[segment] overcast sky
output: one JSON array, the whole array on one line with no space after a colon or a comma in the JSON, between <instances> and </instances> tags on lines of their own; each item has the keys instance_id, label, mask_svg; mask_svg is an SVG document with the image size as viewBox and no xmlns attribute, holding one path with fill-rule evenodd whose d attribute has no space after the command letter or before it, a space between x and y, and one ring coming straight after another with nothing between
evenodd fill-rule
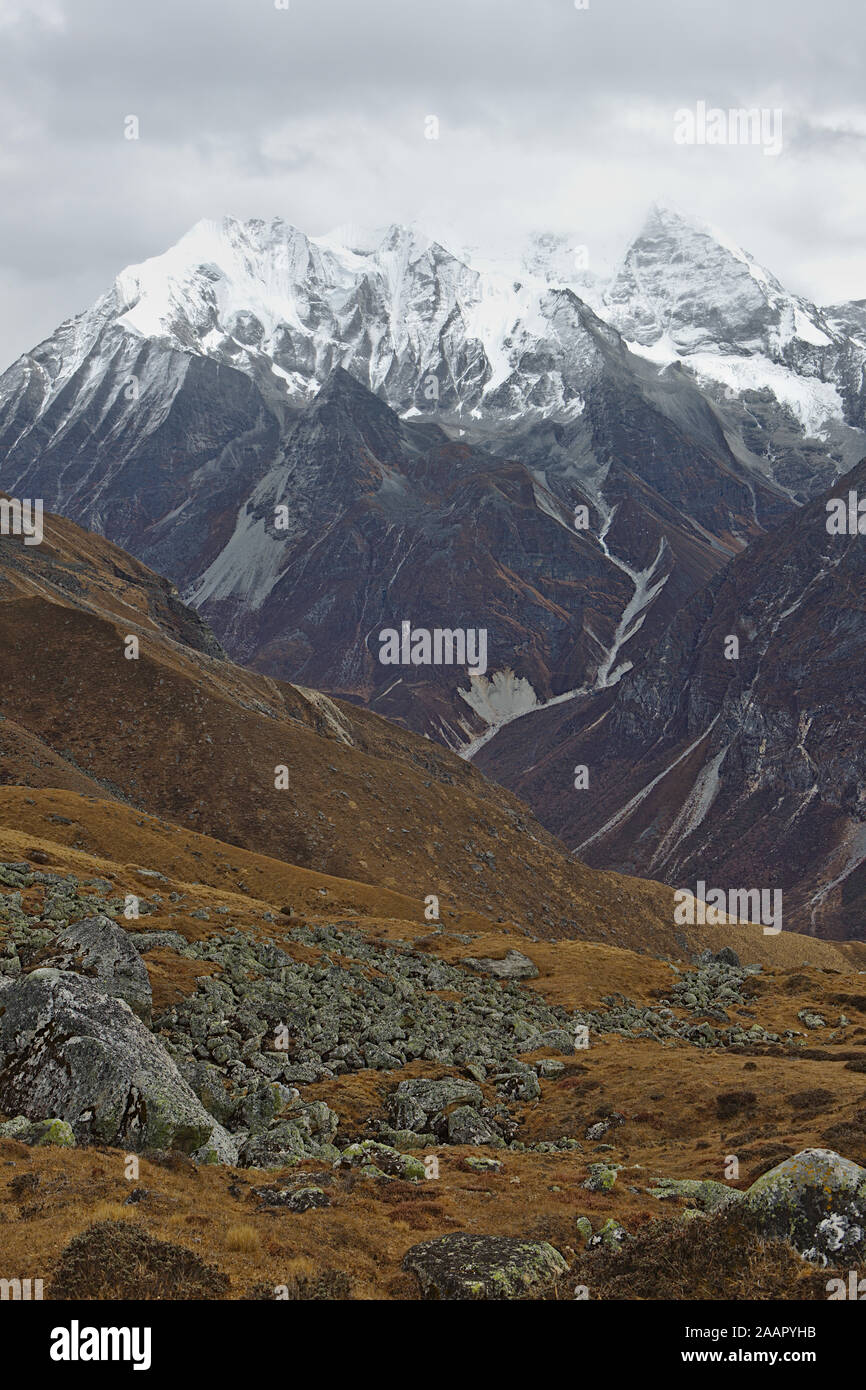
<instances>
[{"instance_id":1,"label":"overcast sky","mask_svg":"<svg viewBox=\"0 0 866 1390\"><path fill-rule=\"evenodd\" d=\"M619 254L653 199L716 223L795 290L821 302L866 296L866 100L866 8L850 0L594 0L583 10L571 0L287 0L156 0L0 0L0 369L101 293L122 266L161 252L201 217L279 215L314 235L346 222L418 221L434 233L501 252L535 229L564 232L589 248L590 266L602 269ZM674 112L704 100L709 106L782 108L784 148L777 158L751 146L685 146L674 143ZM125 139L124 121L136 115L141 138ZM425 119L438 117L439 140L425 139Z\"/></svg>"}]
</instances>

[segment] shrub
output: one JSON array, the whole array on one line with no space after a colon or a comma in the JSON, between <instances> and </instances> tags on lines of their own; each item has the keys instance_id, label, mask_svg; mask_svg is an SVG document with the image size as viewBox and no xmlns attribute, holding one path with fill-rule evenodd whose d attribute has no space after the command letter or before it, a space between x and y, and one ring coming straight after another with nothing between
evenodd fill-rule
<instances>
[{"instance_id":1,"label":"shrub","mask_svg":"<svg viewBox=\"0 0 866 1390\"><path fill-rule=\"evenodd\" d=\"M71 1241L62 1252L47 1294L52 1300L103 1299L157 1300L166 1299L212 1299L224 1297L229 1287L229 1278L214 1266L206 1264L193 1252L181 1246L159 1240L137 1226L125 1221L102 1221L90 1226Z\"/></svg>"},{"instance_id":2,"label":"shrub","mask_svg":"<svg viewBox=\"0 0 866 1390\"><path fill-rule=\"evenodd\" d=\"M586 1285L591 1299L640 1300L825 1300L829 1273L805 1262L786 1241L762 1238L750 1214L735 1205L714 1216L656 1220L616 1248L581 1252L566 1281L570 1287ZM564 1296L561 1284L557 1297Z\"/></svg>"}]
</instances>

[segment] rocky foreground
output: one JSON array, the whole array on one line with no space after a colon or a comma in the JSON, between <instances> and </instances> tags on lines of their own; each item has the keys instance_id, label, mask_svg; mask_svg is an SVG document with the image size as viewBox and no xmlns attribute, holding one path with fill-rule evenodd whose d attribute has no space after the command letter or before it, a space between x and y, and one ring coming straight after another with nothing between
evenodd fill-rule
<instances>
[{"instance_id":1,"label":"rocky foreground","mask_svg":"<svg viewBox=\"0 0 866 1390\"><path fill-rule=\"evenodd\" d=\"M258 906L239 924L234 904L202 900L151 871L152 892L130 900L111 879L51 872L25 860L0 864L0 1151L8 1177L0 1193L0 1224L38 1279L51 1270L51 1296L548 1298L601 1297L826 1297L832 1270L862 1260L866 1243L866 1178L861 1073L866 1070L866 996L824 989L816 971L786 972L787 1010L769 1006L780 985L762 994L764 970L727 947L689 962L646 961L641 972L668 982L651 1001L600 988L592 1007L568 1007L547 997L531 940L507 935L492 954L476 949L477 932L410 927L375 933L356 915L334 921ZM790 1094L787 1130L805 1122L809 1143L784 1133L765 1087L730 1084L735 1071L795 1078L810 1066L845 1070L848 1092L801 1086ZM692 1289L644 1288L659 1241ZM706 1079L714 1101L709 1116L683 1118L681 1095L698 1076ZM708 1255L715 1242L753 1254L749 1280ZM55 1229L75 1232L65 1246L35 1240L43 1214L68 1208ZM206 1227L223 1224L226 1247L217 1258ZM180 1241L161 1241L152 1231L168 1221ZM391 1224L388 1242L369 1233L376 1219ZM578 943L548 943L544 950L593 950ZM89 1201L76 1189L86 1168L91 1172ZM138 1268L145 1287L130 1287L128 1268ZM846 1155L831 1148L833 1136L851 1143Z\"/></svg>"}]
</instances>

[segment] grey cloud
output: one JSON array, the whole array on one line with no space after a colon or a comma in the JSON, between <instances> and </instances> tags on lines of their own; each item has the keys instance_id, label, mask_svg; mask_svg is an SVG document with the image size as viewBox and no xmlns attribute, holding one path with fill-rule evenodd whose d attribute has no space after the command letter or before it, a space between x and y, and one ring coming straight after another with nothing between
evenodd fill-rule
<instances>
[{"instance_id":1,"label":"grey cloud","mask_svg":"<svg viewBox=\"0 0 866 1390\"><path fill-rule=\"evenodd\" d=\"M564 0L292 0L287 13L264 0L0 0L0 192L0 287L8 287L0 336L0 366L37 340L104 286L123 265L163 250L200 216L280 214L315 234L343 221L421 220L475 244L512 238L544 225L575 233L601 261L614 255L651 200L669 201L721 225L799 291L827 300L866 293L852 250L853 228L866 222L861 136L866 13L844 0L727 0L725 6L687 0L592 0L585 12ZM753 150L682 149L671 139L672 112L699 99L718 106L781 105L785 116L785 153L777 162ZM123 119L133 113L142 122L139 142L123 140ZM429 113L441 120L441 140L425 142L422 123Z\"/></svg>"}]
</instances>

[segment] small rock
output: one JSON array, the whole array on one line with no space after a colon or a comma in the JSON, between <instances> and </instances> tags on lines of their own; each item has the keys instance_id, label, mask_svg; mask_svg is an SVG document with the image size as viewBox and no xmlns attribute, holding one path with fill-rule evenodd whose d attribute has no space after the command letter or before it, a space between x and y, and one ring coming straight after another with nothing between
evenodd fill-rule
<instances>
[{"instance_id":1,"label":"small rock","mask_svg":"<svg viewBox=\"0 0 866 1390\"><path fill-rule=\"evenodd\" d=\"M596 1192L606 1192L611 1190L617 1181L618 1169L602 1163L590 1165L589 1176L582 1185L586 1188Z\"/></svg>"},{"instance_id":2,"label":"small rock","mask_svg":"<svg viewBox=\"0 0 866 1390\"><path fill-rule=\"evenodd\" d=\"M499 1173L503 1171L504 1166L501 1161L485 1156L469 1155L463 1159L462 1164L463 1168L471 1172L484 1173Z\"/></svg>"}]
</instances>

